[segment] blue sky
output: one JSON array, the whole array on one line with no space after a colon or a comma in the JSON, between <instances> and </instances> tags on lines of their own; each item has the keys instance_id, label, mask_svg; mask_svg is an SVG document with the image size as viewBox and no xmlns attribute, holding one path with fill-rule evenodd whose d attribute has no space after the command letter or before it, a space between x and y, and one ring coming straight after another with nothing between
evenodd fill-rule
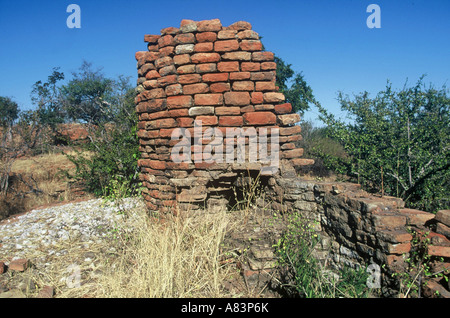
<instances>
[{"instance_id":1,"label":"blue sky","mask_svg":"<svg viewBox=\"0 0 450 318\"><path fill-rule=\"evenodd\" d=\"M104 74L113 78L119 75L131 76L133 83L137 77L135 52L146 49L144 34L158 34L163 27L179 26L181 19L203 20L217 18L226 26L241 20L250 22L254 30L262 36L266 50L273 52L291 65L296 72L301 72L317 98L332 113L340 115L340 108L336 98L338 91L351 95L366 91L374 95L385 87L387 80L391 81L394 88L402 88L406 81L413 84L425 73L427 82L439 87L450 82L450 18L450 0L394 0L386 1L342 0L338 1L322 0L257 1L173 0L168 1L104 0L37 1L27 0L22 1L0 0L0 96L11 96L22 109L33 108L30 98L31 87L38 80L46 80L53 67L60 67L67 77L81 65L83 60L90 62L96 67L103 67ZM67 14L66 9L71 2L81 7L81 29L69 29L66 24ZM369 29L366 24L367 14L366 9L371 2L381 7L381 29ZM305 119L315 119L317 111L313 109L305 114Z\"/></svg>"}]
</instances>

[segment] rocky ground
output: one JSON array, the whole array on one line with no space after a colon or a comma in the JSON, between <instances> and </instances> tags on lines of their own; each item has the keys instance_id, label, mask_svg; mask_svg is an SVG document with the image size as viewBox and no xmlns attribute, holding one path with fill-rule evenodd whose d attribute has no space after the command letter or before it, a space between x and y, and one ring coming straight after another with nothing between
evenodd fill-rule
<instances>
[{"instance_id":1,"label":"rocky ground","mask_svg":"<svg viewBox=\"0 0 450 318\"><path fill-rule=\"evenodd\" d=\"M134 209L142 207L142 202L137 199L124 199L120 204L97 199L33 210L29 212L9 218L0 222L0 298L17 297L33 297L52 296L56 293L62 294L78 283L80 284L96 275L96 261L103 256L112 255L116 252L113 244L108 244L118 230L132 230L134 225L133 218L125 215L124 210L128 213ZM54 281L55 270L59 271L56 276L60 278L58 282Z\"/></svg>"}]
</instances>

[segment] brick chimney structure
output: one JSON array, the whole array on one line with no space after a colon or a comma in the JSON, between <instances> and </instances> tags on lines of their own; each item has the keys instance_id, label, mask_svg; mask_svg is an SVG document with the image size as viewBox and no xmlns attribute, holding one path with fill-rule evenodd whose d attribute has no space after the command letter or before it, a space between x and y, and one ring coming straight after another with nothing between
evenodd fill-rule
<instances>
[{"instance_id":1,"label":"brick chimney structure","mask_svg":"<svg viewBox=\"0 0 450 318\"><path fill-rule=\"evenodd\" d=\"M250 23L241 21L226 27L217 19L202 21L182 20L180 26L164 28L158 35L145 35L144 40L147 44L147 50L136 52L138 76L136 111L139 115L138 134L140 144L141 158L138 163L144 188L143 196L149 210L175 213L183 209L215 208L232 204L233 189L240 176L260 176L266 181L278 175L282 165L296 166L311 164L311 160L302 159L303 150L295 145L301 138L298 114L292 112L292 108L276 85L276 66L273 53L265 51L257 33L253 31Z\"/></svg>"}]
</instances>

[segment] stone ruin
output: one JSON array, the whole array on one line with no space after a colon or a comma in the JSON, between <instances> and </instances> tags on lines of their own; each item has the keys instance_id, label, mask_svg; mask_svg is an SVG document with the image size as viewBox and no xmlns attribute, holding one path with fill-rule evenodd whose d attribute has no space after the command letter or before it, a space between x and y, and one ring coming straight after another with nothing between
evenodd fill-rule
<instances>
[{"instance_id":1,"label":"stone ruin","mask_svg":"<svg viewBox=\"0 0 450 318\"><path fill-rule=\"evenodd\" d=\"M313 160L302 158L303 149L297 147L296 142L301 140L300 117L296 114L276 85L276 66L273 53L265 51L257 33L253 31L250 23L241 21L226 27L217 19L201 21L183 20L179 27L163 28L159 35L145 35L147 50L136 53L138 76L136 110L139 116L138 130L141 158L138 163L144 188L143 197L149 210L176 214L184 210L216 209L231 206L238 201L232 188L244 185L250 178L259 178L267 201L260 204L265 210L300 213L317 222L317 230L323 238L316 255L325 262L338 267L344 264L354 268L363 265L372 269L373 288L380 288L382 295L393 296L401 290L399 282L392 274L404 272L407 267L406 259L411 251L413 238L411 230L422 233L430 239L428 253L432 259L441 259L432 270L439 271L450 267L450 210L439 211L436 215L428 212L405 208L403 200L397 198L370 194L364 191L356 184L335 182L331 183L301 180L295 168L312 164ZM281 233L276 229L263 230L252 224L245 233L235 233L229 240L238 248L251 251L247 256L248 262L240 264L241 272L247 281L264 286L276 274L272 247ZM424 292L427 297L450 297L449 287L445 280L430 279Z\"/></svg>"},{"instance_id":2,"label":"stone ruin","mask_svg":"<svg viewBox=\"0 0 450 318\"><path fill-rule=\"evenodd\" d=\"M285 102L285 98L276 85L276 65L273 52L264 51L258 35L247 22L237 22L227 27L223 27L219 19L198 22L183 20L179 28L173 27L162 29L160 35L146 35L144 40L148 45L148 50L136 53L139 92L136 98L136 110L139 115L139 135L142 155L139 164L145 189L144 197L149 209L174 212L178 209L198 209L202 207L210 208L230 204L231 187L239 175L269 175L278 173L280 159L294 166L310 164L311 160L302 159L303 149L297 148L295 142L301 139L298 114L292 112L292 105Z\"/></svg>"}]
</instances>

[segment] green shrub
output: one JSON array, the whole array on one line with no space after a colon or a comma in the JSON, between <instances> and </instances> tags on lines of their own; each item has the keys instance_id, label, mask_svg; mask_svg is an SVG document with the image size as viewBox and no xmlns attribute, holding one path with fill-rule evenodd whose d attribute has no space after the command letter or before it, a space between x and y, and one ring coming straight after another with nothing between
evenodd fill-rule
<instances>
[{"instance_id":1,"label":"green shrub","mask_svg":"<svg viewBox=\"0 0 450 318\"><path fill-rule=\"evenodd\" d=\"M294 283L290 287L294 289L296 294L300 297L307 298L335 298L339 297L350 298L358 298L367 297L368 293L368 288L366 285L368 275L363 268L356 270L346 267L336 274L324 267L314 254L316 246L320 241L320 237L314 228L314 223L298 213L294 213L287 216L288 220L287 230L279 241L275 246L279 260L279 266L288 268L291 274Z\"/></svg>"}]
</instances>

